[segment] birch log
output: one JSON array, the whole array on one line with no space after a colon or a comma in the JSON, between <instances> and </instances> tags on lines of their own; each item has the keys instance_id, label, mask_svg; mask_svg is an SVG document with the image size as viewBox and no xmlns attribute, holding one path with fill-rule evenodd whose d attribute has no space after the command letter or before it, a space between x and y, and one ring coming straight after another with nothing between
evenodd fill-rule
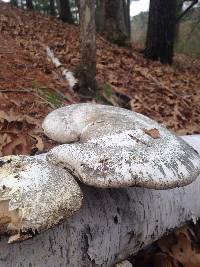
<instances>
[{"instance_id":1,"label":"birch log","mask_svg":"<svg viewBox=\"0 0 200 267\"><path fill-rule=\"evenodd\" d=\"M50 60L55 66L56 68L60 68L62 75L67 81L70 87L70 89L72 89L73 90L77 83L77 81L75 77L74 76L73 72L72 72L69 70L63 67L63 64L58 60L60 59L56 58L53 52L49 47L45 47L47 54L47 55Z\"/></svg>"},{"instance_id":2,"label":"birch log","mask_svg":"<svg viewBox=\"0 0 200 267\"><path fill-rule=\"evenodd\" d=\"M168 190L157 190L131 187L133 188L107 189L94 188L81 184L80 185L84 195L83 205L81 209L66 221L58 226L41 234L30 240L15 244L9 245L6 237L1 238L0 245L0 267L14 267L18 266L23 267L56 267L60 266L81 267L95 267L104 266L109 267L133 254L158 239L172 229L182 225L188 221L200 217L200 176L196 181L185 187ZM193 138L185 138L200 154L200 136Z\"/></svg>"}]
</instances>

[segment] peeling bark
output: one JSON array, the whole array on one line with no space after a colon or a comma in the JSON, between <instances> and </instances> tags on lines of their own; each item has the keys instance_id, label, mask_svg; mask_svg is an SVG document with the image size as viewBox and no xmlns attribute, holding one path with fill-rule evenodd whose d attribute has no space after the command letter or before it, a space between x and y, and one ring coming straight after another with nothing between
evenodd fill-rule
<instances>
[{"instance_id":1,"label":"peeling bark","mask_svg":"<svg viewBox=\"0 0 200 267\"><path fill-rule=\"evenodd\" d=\"M136 253L141 249L150 244L165 234L170 230L175 228L194 218L200 217L200 207L199 203L200 189L200 176L196 181L186 187L167 190L156 190L139 188L109 189L99 189L86 186L81 184L84 195L83 207L75 214L65 222L54 228L45 232L31 240L26 241L22 243L12 245L8 245L6 236L0 240L0 267L16 266L25 267L29 266L44 267L56 267L60 266L81 267L97 267L101 266L108 267L126 258L130 255ZM191 138L186 137L186 139L200 154L200 144L199 137Z\"/></svg>"}]
</instances>

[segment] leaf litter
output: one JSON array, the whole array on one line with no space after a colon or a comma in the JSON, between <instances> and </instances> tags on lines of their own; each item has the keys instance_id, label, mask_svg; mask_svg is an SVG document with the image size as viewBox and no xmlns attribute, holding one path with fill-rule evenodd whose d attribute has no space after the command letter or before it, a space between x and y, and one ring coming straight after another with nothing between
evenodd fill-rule
<instances>
[{"instance_id":1,"label":"leaf litter","mask_svg":"<svg viewBox=\"0 0 200 267\"><path fill-rule=\"evenodd\" d=\"M55 18L49 17L35 12L18 9L0 1L0 156L11 154L33 154L47 150L56 144L44 136L41 127L41 123L44 117L53 109L61 106L86 101L77 93L72 91L66 81L60 74L53 64L48 60L44 46L49 46L65 67L73 71L79 62L79 27L63 23ZM100 87L99 94L92 102L102 102L134 110L150 117L165 125L179 134L187 134L200 133L200 81L199 77L200 67L200 61L184 55L176 55L174 65L168 66L145 59L139 51L133 47L124 48L111 44L98 35L97 40L97 81ZM200 231L199 224L187 226L179 229L170 235L155 243L151 248L139 253L136 258L132 258L133 266L174 267L195 267L200 266ZM159 138L159 133L153 129L144 131L153 138Z\"/></svg>"}]
</instances>

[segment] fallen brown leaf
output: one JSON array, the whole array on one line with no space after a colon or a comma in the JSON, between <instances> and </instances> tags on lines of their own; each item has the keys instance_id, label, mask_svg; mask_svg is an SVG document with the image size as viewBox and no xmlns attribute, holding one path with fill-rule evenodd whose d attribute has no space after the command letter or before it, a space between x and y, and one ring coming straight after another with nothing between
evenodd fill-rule
<instances>
[{"instance_id":1,"label":"fallen brown leaf","mask_svg":"<svg viewBox=\"0 0 200 267\"><path fill-rule=\"evenodd\" d=\"M142 130L148 135L155 139L159 138L160 137L160 133L159 132L156 128L148 130L148 129L143 128Z\"/></svg>"}]
</instances>

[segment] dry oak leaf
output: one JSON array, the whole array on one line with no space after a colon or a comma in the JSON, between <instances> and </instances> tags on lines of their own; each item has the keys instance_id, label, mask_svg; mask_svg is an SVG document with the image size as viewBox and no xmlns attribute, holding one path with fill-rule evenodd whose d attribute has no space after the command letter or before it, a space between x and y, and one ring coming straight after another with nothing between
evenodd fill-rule
<instances>
[{"instance_id":1,"label":"dry oak leaf","mask_svg":"<svg viewBox=\"0 0 200 267\"><path fill-rule=\"evenodd\" d=\"M29 134L32 138L34 138L37 142L35 146L39 151L43 151L44 149L44 145L43 141L41 137L37 135Z\"/></svg>"},{"instance_id":2,"label":"dry oak leaf","mask_svg":"<svg viewBox=\"0 0 200 267\"><path fill-rule=\"evenodd\" d=\"M0 123L3 123L4 121L11 122L16 122L14 121L20 122L25 121L29 124L35 125L39 127L40 126L40 122L33 118L27 115L21 114L16 115L16 113L12 110L8 113L7 113L4 111L0 111Z\"/></svg>"},{"instance_id":3,"label":"dry oak leaf","mask_svg":"<svg viewBox=\"0 0 200 267\"><path fill-rule=\"evenodd\" d=\"M144 128L145 129L142 129L145 133L155 139L159 138L160 136L160 135L159 131L155 128L149 130Z\"/></svg>"},{"instance_id":4,"label":"dry oak leaf","mask_svg":"<svg viewBox=\"0 0 200 267\"><path fill-rule=\"evenodd\" d=\"M181 228L177 230L175 234L176 242L175 242L169 246L169 242L165 242L165 239L158 241L158 244L162 251L166 253L179 262L185 267L199 267L200 265L200 251L197 245L195 245L196 241L196 237L192 229L186 226Z\"/></svg>"},{"instance_id":5,"label":"dry oak leaf","mask_svg":"<svg viewBox=\"0 0 200 267\"><path fill-rule=\"evenodd\" d=\"M25 136L21 135L15 135L11 138L9 135L10 139L10 142L4 145L2 149L2 153L4 157L6 155L10 155L15 154L13 155L21 154L23 155L30 154L31 149Z\"/></svg>"},{"instance_id":6,"label":"dry oak leaf","mask_svg":"<svg viewBox=\"0 0 200 267\"><path fill-rule=\"evenodd\" d=\"M0 156L3 156L3 148L12 141L12 140L9 135L5 133L6 134L0 135Z\"/></svg>"}]
</instances>

